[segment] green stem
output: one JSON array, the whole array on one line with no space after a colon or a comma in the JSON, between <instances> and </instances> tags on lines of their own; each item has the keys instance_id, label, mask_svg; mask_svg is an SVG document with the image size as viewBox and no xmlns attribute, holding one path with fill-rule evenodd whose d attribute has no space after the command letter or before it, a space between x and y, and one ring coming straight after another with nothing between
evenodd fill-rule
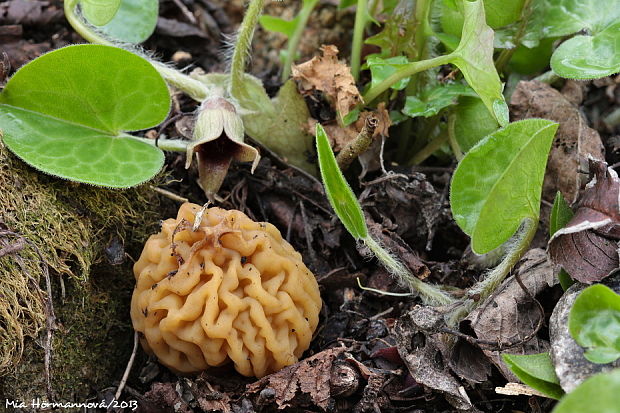
<instances>
[{"instance_id":1,"label":"green stem","mask_svg":"<svg viewBox=\"0 0 620 413\"><path fill-rule=\"evenodd\" d=\"M429 157L443 145L448 141L448 133L443 133L433 139L423 148L414 155L408 163L410 165L418 165L420 164Z\"/></svg>"},{"instance_id":2,"label":"green stem","mask_svg":"<svg viewBox=\"0 0 620 413\"><path fill-rule=\"evenodd\" d=\"M473 311L477 306L485 301L496 289L504 280L514 265L518 262L529 247L536 233L538 225L538 219L526 218L517 234L509 243L506 254L502 261L492 270L488 274L485 278L474 285L468 292L468 297L445 318L449 326L454 326Z\"/></svg>"},{"instance_id":3,"label":"green stem","mask_svg":"<svg viewBox=\"0 0 620 413\"><path fill-rule=\"evenodd\" d=\"M369 90L363 97L364 102L367 104L373 101L378 96L393 85L403 79L411 76L416 73L435 67L450 63L452 56L451 54L448 55L440 56L430 59L410 63L397 71Z\"/></svg>"},{"instance_id":4,"label":"green stem","mask_svg":"<svg viewBox=\"0 0 620 413\"><path fill-rule=\"evenodd\" d=\"M507 49L502 50L495 62L496 69L498 73L501 73L506 65L508 64L521 41L522 38L525 33L525 29L526 27L532 12L531 4L531 0L526 0L522 8L520 19L520 24L517 32L514 38L515 42L515 47Z\"/></svg>"},{"instance_id":5,"label":"green stem","mask_svg":"<svg viewBox=\"0 0 620 413\"><path fill-rule=\"evenodd\" d=\"M434 305L445 305L453 303L454 299L436 286L424 282L412 274L407 267L403 264L388 251L381 246L378 242L369 235L363 241L387 270L392 274L401 280L413 290L417 291L425 304Z\"/></svg>"},{"instance_id":6,"label":"green stem","mask_svg":"<svg viewBox=\"0 0 620 413\"><path fill-rule=\"evenodd\" d=\"M351 57L351 71L353 78L358 81L361 63L361 53L364 33L366 25L366 18L368 10L367 8L368 4L368 0L358 0L355 21Z\"/></svg>"},{"instance_id":7,"label":"green stem","mask_svg":"<svg viewBox=\"0 0 620 413\"><path fill-rule=\"evenodd\" d=\"M187 151L187 147L190 142L186 140L168 139L160 139L156 140L147 138L132 136L134 135L125 135L126 136L157 147L165 151L178 152L184 153Z\"/></svg>"},{"instance_id":8,"label":"green stem","mask_svg":"<svg viewBox=\"0 0 620 413\"><path fill-rule=\"evenodd\" d=\"M429 18L432 4L432 0L417 0L415 8L415 15L416 29L414 41L417 54L416 58L418 61L426 58L426 40L432 32L429 23Z\"/></svg>"},{"instance_id":9,"label":"green stem","mask_svg":"<svg viewBox=\"0 0 620 413\"><path fill-rule=\"evenodd\" d=\"M454 113L450 113L448 117L448 123L447 127L448 131L448 140L451 148L458 162L462 160L464 156L460 146L456 138L455 129L456 120L456 116Z\"/></svg>"},{"instance_id":10,"label":"green stem","mask_svg":"<svg viewBox=\"0 0 620 413\"><path fill-rule=\"evenodd\" d=\"M264 6L264 0L251 0L240 27L235 44L233 55L231 60L230 75L230 93L233 97L237 98L242 95L244 89L243 82L245 74L246 64L246 60L251 44L255 28L258 22L259 18Z\"/></svg>"},{"instance_id":11,"label":"green stem","mask_svg":"<svg viewBox=\"0 0 620 413\"><path fill-rule=\"evenodd\" d=\"M285 60L281 78L282 82L286 81L290 75L293 62L303 33L305 29L310 16L318 1L319 0L313 0L312 2L306 3L304 2L301 10L298 16L299 20L291 37L289 40L287 47L287 54Z\"/></svg>"},{"instance_id":12,"label":"green stem","mask_svg":"<svg viewBox=\"0 0 620 413\"><path fill-rule=\"evenodd\" d=\"M209 92L208 88L203 83L184 74L159 62L152 60L135 50L128 50L139 55L149 61L165 80L169 84L186 93L194 99L200 102L208 96ZM91 43L128 49L127 45L123 44L118 44L97 32L93 27L77 16L76 11L78 0L65 0L64 6L65 16L68 21L75 31L87 41Z\"/></svg>"}]
</instances>

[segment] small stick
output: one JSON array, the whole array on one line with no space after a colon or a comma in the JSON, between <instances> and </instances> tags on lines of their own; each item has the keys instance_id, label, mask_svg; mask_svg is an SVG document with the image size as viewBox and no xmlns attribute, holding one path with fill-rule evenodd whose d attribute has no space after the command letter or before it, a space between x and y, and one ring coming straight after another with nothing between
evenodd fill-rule
<instances>
[{"instance_id":1,"label":"small stick","mask_svg":"<svg viewBox=\"0 0 620 413\"><path fill-rule=\"evenodd\" d=\"M351 141L341 150L336 158L338 164L341 170L346 170L355 159L369 148L373 141L373 135L379 122L377 118L371 115L366 118L364 125L362 129L355 139Z\"/></svg>"},{"instance_id":2,"label":"small stick","mask_svg":"<svg viewBox=\"0 0 620 413\"><path fill-rule=\"evenodd\" d=\"M195 17L190 11L181 1L182 0L173 0L175 4L181 11L184 15L190 22L190 23L194 24L198 23Z\"/></svg>"},{"instance_id":3,"label":"small stick","mask_svg":"<svg viewBox=\"0 0 620 413\"><path fill-rule=\"evenodd\" d=\"M189 200L188 199L174 193L170 191L150 185L150 188L154 191L174 201L180 202L183 203L189 202Z\"/></svg>"},{"instance_id":4,"label":"small stick","mask_svg":"<svg viewBox=\"0 0 620 413\"><path fill-rule=\"evenodd\" d=\"M126 384L128 379L129 374L133 365L137 351L138 343L138 333L134 331L134 340L133 349L131 355L124 373L115 394L115 400L119 399Z\"/></svg>"}]
</instances>

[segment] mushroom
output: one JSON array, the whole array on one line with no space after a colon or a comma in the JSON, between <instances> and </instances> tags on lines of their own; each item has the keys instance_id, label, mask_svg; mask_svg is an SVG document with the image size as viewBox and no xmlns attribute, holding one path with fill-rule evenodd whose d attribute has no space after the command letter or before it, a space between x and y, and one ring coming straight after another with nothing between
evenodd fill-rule
<instances>
[{"instance_id":1,"label":"mushroom","mask_svg":"<svg viewBox=\"0 0 620 413\"><path fill-rule=\"evenodd\" d=\"M158 358L161 363L177 373L194 373L232 361L236 370L243 375L261 377L296 362L309 345L318 323L318 316L322 305L317 282L303 262L301 257L272 224L254 222L240 211L217 208L202 209L199 205L185 203L179 209L177 218L164 221L160 232L149 238L139 259L133 267L137 284L131 301L131 316L134 328L140 335L143 348Z\"/></svg>"}]
</instances>

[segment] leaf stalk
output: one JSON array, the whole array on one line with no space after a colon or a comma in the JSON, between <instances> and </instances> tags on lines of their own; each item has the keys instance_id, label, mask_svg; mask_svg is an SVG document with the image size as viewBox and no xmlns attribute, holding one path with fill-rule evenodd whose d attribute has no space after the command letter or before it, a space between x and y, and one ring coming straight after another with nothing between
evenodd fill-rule
<instances>
[{"instance_id":1,"label":"leaf stalk","mask_svg":"<svg viewBox=\"0 0 620 413\"><path fill-rule=\"evenodd\" d=\"M453 303L454 299L449 295L437 287L433 285L426 283L413 275L406 266L391 253L383 247L370 235L362 240L365 244L389 272L414 291L418 293L425 304L432 305L445 305Z\"/></svg>"},{"instance_id":2,"label":"leaf stalk","mask_svg":"<svg viewBox=\"0 0 620 413\"><path fill-rule=\"evenodd\" d=\"M265 0L251 0L239 29L235 43L230 69L230 93L235 99L243 94L244 86L244 78L248 54L255 29L264 6Z\"/></svg>"},{"instance_id":3,"label":"leaf stalk","mask_svg":"<svg viewBox=\"0 0 620 413\"><path fill-rule=\"evenodd\" d=\"M283 83L290 77L293 62L303 33L305 29L310 16L319 0L313 0L309 2L303 2L302 8L298 16L299 20L291 37L288 42L287 49L287 54L285 59L281 79Z\"/></svg>"},{"instance_id":4,"label":"leaf stalk","mask_svg":"<svg viewBox=\"0 0 620 413\"><path fill-rule=\"evenodd\" d=\"M76 13L78 0L65 0L64 5L64 10L66 19L77 33L87 41L91 43L110 46L119 47L141 56L149 62L157 70L167 83L186 93L195 100L200 102L206 98L209 94L208 88L203 83L184 74L160 62L155 61L128 44L116 42L106 37L97 31L96 28L89 24Z\"/></svg>"},{"instance_id":5,"label":"leaf stalk","mask_svg":"<svg viewBox=\"0 0 620 413\"><path fill-rule=\"evenodd\" d=\"M523 220L522 226L512 240L508 244L506 254L500 263L488 273L486 277L470 288L467 294L467 298L451 311L446 317L446 321L449 326L456 325L489 297L504 280L511 270L514 265L518 263L529 247L536 233L538 226L538 220L530 217Z\"/></svg>"},{"instance_id":6,"label":"leaf stalk","mask_svg":"<svg viewBox=\"0 0 620 413\"><path fill-rule=\"evenodd\" d=\"M368 8L368 0L358 0L354 27L351 57L351 71L353 78L358 81L361 63L361 51L362 49L364 32L366 27Z\"/></svg>"}]
</instances>

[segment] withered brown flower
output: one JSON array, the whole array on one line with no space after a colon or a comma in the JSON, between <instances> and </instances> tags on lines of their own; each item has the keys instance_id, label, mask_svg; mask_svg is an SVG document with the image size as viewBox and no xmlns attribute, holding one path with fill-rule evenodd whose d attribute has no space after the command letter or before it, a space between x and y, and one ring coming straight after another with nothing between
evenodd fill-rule
<instances>
[{"instance_id":1,"label":"withered brown flower","mask_svg":"<svg viewBox=\"0 0 620 413\"><path fill-rule=\"evenodd\" d=\"M187 148L186 169L190 166L195 153L197 161L199 177L197 181L209 199L213 199L222 184L232 160L243 162L252 162L252 173L257 166L260 156L257 150L244 142L244 128L243 123L233 104L222 96L214 96L203 101L198 111L193 133L193 141Z\"/></svg>"}]
</instances>

